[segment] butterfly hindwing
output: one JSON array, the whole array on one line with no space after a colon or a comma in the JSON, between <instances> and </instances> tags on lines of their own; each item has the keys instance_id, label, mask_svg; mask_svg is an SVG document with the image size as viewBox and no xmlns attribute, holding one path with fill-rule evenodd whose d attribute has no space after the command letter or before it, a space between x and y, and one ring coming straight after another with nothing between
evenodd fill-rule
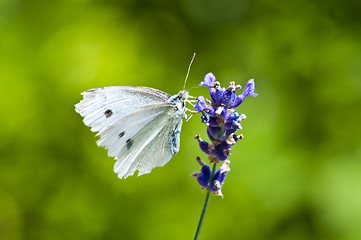
<instances>
[{"instance_id":1,"label":"butterfly hindwing","mask_svg":"<svg viewBox=\"0 0 361 240\"><path fill-rule=\"evenodd\" d=\"M168 103L166 104L149 106L149 107L141 111L136 112L120 119L117 122L100 132L99 131L100 138L97 142L99 146L103 146L108 149L108 155L116 157L117 161L114 166L114 170L121 179L133 174L137 170L139 170L139 175L150 172L151 169L158 166L163 166L175 153L171 149L171 134L176 131L171 128L181 125L181 117L177 116L175 108Z\"/></svg>"},{"instance_id":2,"label":"butterfly hindwing","mask_svg":"<svg viewBox=\"0 0 361 240\"><path fill-rule=\"evenodd\" d=\"M182 124L181 118L175 117L166 121L165 124L155 137L142 149L138 156L136 161L132 164L124 177L131 175L135 170L136 165L139 171L138 175L149 173L153 168L163 166L170 160L172 156L178 152L179 146L180 132L176 131L176 128L180 128ZM173 135L174 132L179 132L175 135ZM178 145L174 145L175 142ZM178 139L175 141L173 140Z\"/></svg>"}]
</instances>

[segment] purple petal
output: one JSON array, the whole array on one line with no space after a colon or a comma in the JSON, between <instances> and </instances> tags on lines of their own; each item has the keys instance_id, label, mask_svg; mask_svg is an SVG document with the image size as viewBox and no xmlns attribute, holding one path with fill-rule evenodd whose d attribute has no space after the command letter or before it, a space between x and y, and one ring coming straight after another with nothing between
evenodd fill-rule
<instances>
[{"instance_id":1,"label":"purple petal","mask_svg":"<svg viewBox=\"0 0 361 240\"><path fill-rule=\"evenodd\" d=\"M255 97L259 95L256 93L254 93L255 87L254 79L250 79L247 83L245 88L242 94L236 97L236 99L233 105L232 104L232 108L236 108L237 107L243 102L245 98L249 96L249 95Z\"/></svg>"},{"instance_id":2,"label":"purple petal","mask_svg":"<svg viewBox=\"0 0 361 240\"><path fill-rule=\"evenodd\" d=\"M203 111L206 106L205 98L202 96L200 96L196 98L197 102L197 103L193 105L194 109L196 109L198 111Z\"/></svg>"},{"instance_id":3,"label":"purple petal","mask_svg":"<svg viewBox=\"0 0 361 240\"><path fill-rule=\"evenodd\" d=\"M250 79L247 83L245 88L242 94L243 96L244 94L244 98L250 95L254 97L258 96L258 94L253 92L255 91L255 86L254 79Z\"/></svg>"},{"instance_id":4,"label":"purple petal","mask_svg":"<svg viewBox=\"0 0 361 240\"><path fill-rule=\"evenodd\" d=\"M209 73L204 77L204 81L203 81L198 85L202 86L206 86L210 88L213 88L214 87L215 77L213 74L214 73Z\"/></svg>"}]
</instances>

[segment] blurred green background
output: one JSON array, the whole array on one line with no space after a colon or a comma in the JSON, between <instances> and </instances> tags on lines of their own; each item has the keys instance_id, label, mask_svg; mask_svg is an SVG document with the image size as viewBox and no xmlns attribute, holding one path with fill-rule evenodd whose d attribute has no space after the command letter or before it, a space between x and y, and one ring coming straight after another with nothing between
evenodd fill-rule
<instances>
[{"instance_id":1,"label":"blurred green background","mask_svg":"<svg viewBox=\"0 0 361 240\"><path fill-rule=\"evenodd\" d=\"M181 90L192 53L197 53L186 88L197 86L207 72L213 72L224 87L232 80L244 86L248 79L255 78L258 98L248 98L237 110L247 115L242 132L245 137L233 150L231 168L223 188L224 199L212 196L201 234L201 239L293 240L314 239L361 240L361 129L360 125L361 101L361 3L355 0L335 1L284 0L280 1L192 0L176 1L156 0L152 1L78 0L51 1L39 0L0 0L0 78L1 82L0 107L0 239L192 239L205 196L196 182L189 174L200 169L194 158L198 155L204 157L193 138L196 133L206 138L205 129L198 116L183 124L180 152L164 167L154 169L151 174L119 180L113 170L114 159L108 157L105 149L97 147L95 135L82 123L82 119L74 110L74 104L81 100L80 92L96 87L119 85L135 85L152 87L174 94ZM195 96L208 94L206 88L191 89L190 94Z\"/></svg>"}]
</instances>

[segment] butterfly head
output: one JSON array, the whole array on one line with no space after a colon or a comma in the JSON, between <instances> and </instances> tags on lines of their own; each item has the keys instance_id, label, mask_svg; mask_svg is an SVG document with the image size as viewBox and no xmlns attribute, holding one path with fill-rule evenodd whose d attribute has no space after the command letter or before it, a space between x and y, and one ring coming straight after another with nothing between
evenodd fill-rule
<instances>
[{"instance_id":1,"label":"butterfly head","mask_svg":"<svg viewBox=\"0 0 361 240\"><path fill-rule=\"evenodd\" d=\"M170 97L168 101L174 103L183 103L187 100L188 96L188 91L184 90L180 91L178 94L171 96L173 97Z\"/></svg>"},{"instance_id":2,"label":"butterfly head","mask_svg":"<svg viewBox=\"0 0 361 240\"><path fill-rule=\"evenodd\" d=\"M184 90L183 90L179 92L178 95L179 100L183 102L186 100L187 100L189 94L188 91Z\"/></svg>"},{"instance_id":3,"label":"butterfly head","mask_svg":"<svg viewBox=\"0 0 361 240\"><path fill-rule=\"evenodd\" d=\"M175 104L176 109L183 114L184 114L185 110L185 101L187 100L188 96L188 91L184 90L183 90L178 93L179 94L173 95L173 96L169 98L168 102Z\"/></svg>"}]
</instances>

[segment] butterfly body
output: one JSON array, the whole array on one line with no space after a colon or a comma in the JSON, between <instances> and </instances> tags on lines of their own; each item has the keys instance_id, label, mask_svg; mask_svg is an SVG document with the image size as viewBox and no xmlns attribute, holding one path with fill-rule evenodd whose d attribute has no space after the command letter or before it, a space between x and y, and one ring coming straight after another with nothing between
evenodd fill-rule
<instances>
[{"instance_id":1,"label":"butterfly body","mask_svg":"<svg viewBox=\"0 0 361 240\"><path fill-rule=\"evenodd\" d=\"M97 132L100 139L96 142L100 146L104 146L108 151L108 155L116 158L114 169L119 178L125 178L135 173L138 169L138 175L148 173L155 167L162 166L169 161L171 157L179 151L180 139L180 135L182 124L182 118L185 114L185 102L188 97L188 92L184 90L173 96L159 90L145 87L131 87L119 86L117 87L110 87L91 89L82 93L84 97L76 106L76 110L80 115L84 117L84 123L91 128L92 132Z\"/></svg>"}]
</instances>

